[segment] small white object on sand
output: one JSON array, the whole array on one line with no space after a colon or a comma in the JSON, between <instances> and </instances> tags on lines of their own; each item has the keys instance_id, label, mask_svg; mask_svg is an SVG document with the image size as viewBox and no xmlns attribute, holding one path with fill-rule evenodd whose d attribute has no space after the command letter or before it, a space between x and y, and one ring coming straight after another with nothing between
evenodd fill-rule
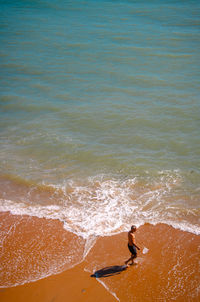
<instances>
[{"instance_id":1,"label":"small white object on sand","mask_svg":"<svg viewBox=\"0 0 200 302\"><path fill-rule=\"evenodd\" d=\"M148 248L144 247L142 254L143 252L143 254L147 254L149 250Z\"/></svg>"}]
</instances>

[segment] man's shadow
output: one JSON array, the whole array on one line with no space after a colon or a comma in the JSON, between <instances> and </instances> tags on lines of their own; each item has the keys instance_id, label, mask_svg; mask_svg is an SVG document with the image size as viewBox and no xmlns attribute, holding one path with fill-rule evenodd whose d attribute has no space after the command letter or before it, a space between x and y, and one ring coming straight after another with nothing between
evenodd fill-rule
<instances>
[{"instance_id":1,"label":"man's shadow","mask_svg":"<svg viewBox=\"0 0 200 302\"><path fill-rule=\"evenodd\" d=\"M113 276L119 274L123 271L127 269L128 267L127 265L124 265L120 266L111 266L103 268L97 271L93 274L92 273L91 277L99 278Z\"/></svg>"}]
</instances>

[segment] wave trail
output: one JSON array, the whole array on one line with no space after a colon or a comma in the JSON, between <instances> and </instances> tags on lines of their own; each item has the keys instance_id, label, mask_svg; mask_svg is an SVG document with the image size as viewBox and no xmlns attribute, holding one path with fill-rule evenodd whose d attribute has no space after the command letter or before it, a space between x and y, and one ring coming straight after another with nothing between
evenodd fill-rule
<instances>
[{"instance_id":1,"label":"wave trail","mask_svg":"<svg viewBox=\"0 0 200 302\"><path fill-rule=\"evenodd\" d=\"M0 211L4 212L8 211L16 215L26 215L62 221L65 230L87 239L97 236L107 236L127 230L132 222L138 226L148 223L154 224L161 223L166 223L180 229L191 232L196 234L200 234L199 217L199 210L191 204L193 198L182 193L179 176L167 176L162 174L159 181L150 183L138 180L137 177L125 180L111 179L100 177L90 178L85 182L69 181L62 185L46 185L40 186L40 189L31 187L20 200L7 198L9 194L0 197Z\"/></svg>"}]
</instances>

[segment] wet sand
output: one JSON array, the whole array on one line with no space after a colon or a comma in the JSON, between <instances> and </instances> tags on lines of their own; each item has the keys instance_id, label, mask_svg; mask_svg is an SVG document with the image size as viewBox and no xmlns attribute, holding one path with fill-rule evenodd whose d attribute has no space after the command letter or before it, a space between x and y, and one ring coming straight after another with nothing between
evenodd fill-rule
<instances>
[{"instance_id":1,"label":"wet sand","mask_svg":"<svg viewBox=\"0 0 200 302\"><path fill-rule=\"evenodd\" d=\"M90 274L84 271L84 262L76 267L68 270L60 274L51 276L47 278L31 283L11 288L0 289L0 301L7 301L20 302L25 301L34 302L36 301L41 302L78 301L106 301L111 302L116 300L110 293L106 291L104 287L95 279L90 277Z\"/></svg>"},{"instance_id":2,"label":"wet sand","mask_svg":"<svg viewBox=\"0 0 200 302\"><path fill-rule=\"evenodd\" d=\"M61 265L56 269L65 271L37 281L14 287L0 288L0 300L4 302L33 301L45 302L62 301L136 301L199 301L200 297L199 288L200 280L199 273L200 237L196 235L176 229L164 224L153 225L147 224L139 228L136 234L137 243L141 248L141 252L138 253L137 264L130 267L126 270L119 272L115 269L122 265L129 256L127 245L127 233L121 233L117 235L105 237L99 237L83 261L81 257L85 251L85 241L81 238L64 230L61 222L52 220L40 219L35 217L15 216L8 213L1 213L1 222L18 221L15 228L15 233L10 231L13 235L6 237L1 255L2 271L1 283L20 281L27 272L32 273L31 267L35 267L32 278L37 277L36 271L52 271L53 264L50 260L56 255ZM117 272L109 277L105 274L99 278L92 278L91 274L108 267ZM71 251L70 263L66 261L66 254ZM148 248L148 252L144 255L142 251L144 247ZM15 261L19 261L17 267L13 265ZM44 243L37 245L37 240ZM44 262L44 254L48 256ZM5 233L9 231L5 228ZM19 250L21 256L19 260ZM77 264L79 260L83 262ZM27 248L22 249L23 245ZM33 243L28 245L29 241Z\"/></svg>"},{"instance_id":3,"label":"wet sand","mask_svg":"<svg viewBox=\"0 0 200 302\"><path fill-rule=\"evenodd\" d=\"M104 282L110 290L116 294L120 301L199 301L200 297L199 288L200 281L199 268L199 254L200 238L195 235L175 229L167 225L161 224L154 226L150 225L146 225L139 228L137 233L138 245L144 247L142 241L149 250L147 254L138 253L137 264L129 268L124 272L113 277L105 278ZM89 268L92 269L92 263L95 262L98 270L101 266L101 263L113 265L120 264L120 259L124 259L129 257L126 245L126 234L119 235L100 239L86 259ZM113 251L117 251L115 255ZM109 258L112 254L112 259Z\"/></svg>"}]
</instances>

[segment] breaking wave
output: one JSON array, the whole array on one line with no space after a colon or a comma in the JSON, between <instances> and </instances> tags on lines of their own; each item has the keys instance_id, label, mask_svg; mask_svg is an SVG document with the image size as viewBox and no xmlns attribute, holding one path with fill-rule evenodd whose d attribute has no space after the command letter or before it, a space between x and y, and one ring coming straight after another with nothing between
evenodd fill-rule
<instances>
[{"instance_id":1,"label":"breaking wave","mask_svg":"<svg viewBox=\"0 0 200 302\"><path fill-rule=\"evenodd\" d=\"M62 185L43 185L43 190L48 191L54 198L47 200L41 204L39 203L38 190L37 190L37 204L35 201L32 187L32 195L28 194L20 202L2 198L0 200L0 211L8 211L16 215L24 215L35 216L40 218L57 219L62 222L65 229L73 233L86 239L91 236L106 236L126 231L133 223L139 226L145 223L157 224L158 223L166 223L182 230L188 231L196 234L200 234L199 219L199 210L190 206L186 202L189 196L182 196L177 188L180 186L181 178L177 171L173 175L165 172L161 173L159 180L149 183L140 180L136 177L131 179L124 180L114 179L109 179L102 176L88 178L86 182L82 183L81 182L69 181Z\"/></svg>"}]
</instances>

